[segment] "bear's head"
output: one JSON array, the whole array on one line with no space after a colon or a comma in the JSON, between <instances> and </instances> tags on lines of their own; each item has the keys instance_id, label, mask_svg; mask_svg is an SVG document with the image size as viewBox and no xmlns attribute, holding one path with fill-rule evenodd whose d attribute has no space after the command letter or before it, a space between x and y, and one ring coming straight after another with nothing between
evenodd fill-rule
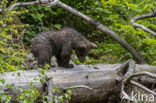
<instances>
[{"instance_id":1,"label":"bear's head","mask_svg":"<svg viewBox=\"0 0 156 103\"><path fill-rule=\"evenodd\" d=\"M76 47L75 48L76 54L79 60L79 61L83 63L85 61L86 57L88 54L90 49L95 48L97 48L97 45L91 42L82 42L84 41L77 43Z\"/></svg>"}]
</instances>

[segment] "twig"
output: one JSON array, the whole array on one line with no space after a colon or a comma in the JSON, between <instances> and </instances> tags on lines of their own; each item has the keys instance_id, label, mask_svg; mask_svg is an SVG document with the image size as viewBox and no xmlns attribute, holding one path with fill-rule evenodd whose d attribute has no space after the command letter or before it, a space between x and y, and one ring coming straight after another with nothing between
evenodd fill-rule
<instances>
[{"instance_id":1,"label":"twig","mask_svg":"<svg viewBox=\"0 0 156 103\"><path fill-rule=\"evenodd\" d=\"M130 101L130 97L128 95L124 90L125 85L124 85L123 81L121 87L121 92L120 97L122 100L125 99L129 101Z\"/></svg>"},{"instance_id":2,"label":"twig","mask_svg":"<svg viewBox=\"0 0 156 103\"><path fill-rule=\"evenodd\" d=\"M20 6L30 6L34 5L41 4L41 6L55 6L59 0L54 0L49 2L49 0L39 0L41 1L37 0L36 1L28 2L19 2L12 5L9 9L9 11L12 11L15 7ZM2 10L3 9L0 9L0 13Z\"/></svg>"},{"instance_id":3,"label":"twig","mask_svg":"<svg viewBox=\"0 0 156 103\"><path fill-rule=\"evenodd\" d=\"M80 85L75 85L77 86L65 87L64 90L77 88L84 88L92 90L93 88L88 87L90 86Z\"/></svg>"}]
</instances>

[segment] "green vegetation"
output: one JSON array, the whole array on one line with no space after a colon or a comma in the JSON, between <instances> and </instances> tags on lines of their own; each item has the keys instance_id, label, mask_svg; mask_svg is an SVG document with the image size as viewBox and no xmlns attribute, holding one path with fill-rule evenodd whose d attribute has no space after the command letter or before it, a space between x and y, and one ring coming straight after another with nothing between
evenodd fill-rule
<instances>
[{"instance_id":1,"label":"green vegetation","mask_svg":"<svg viewBox=\"0 0 156 103\"><path fill-rule=\"evenodd\" d=\"M52 8L44 7L40 7L40 5L31 6L23 7L16 7L13 12L3 8L9 8L7 4L7 0L3 0L1 3L2 7L3 11L0 15L0 34L1 38L0 47L0 71L7 71L21 69L23 68L23 60L26 54L25 50L22 47L18 42L13 42L20 36L24 40L25 47L29 47L31 41L38 33L46 30L50 30L52 28L59 29L64 26L69 26L75 28L91 41L95 42L98 46L98 49L93 49L89 55L88 60L84 63L121 63L133 57L132 55L120 45L108 36L95 29L96 28L92 26L85 21L78 17L60 8L56 7L50 7ZM133 17L144 14L150 13L152 8L156 5L156 2L152 0L97 0L83 0L85 1L76 0L72 1L68 0L61 0L63 2L79 11L88 16L98 20L103 24L110 28L134 47L141 55L145 59L147 63L152 65L156 65L156 41L153 36L147 33L140 29L135 29L131 26L130 21ZM156 23L155 18L149 18L151 19L142 20L137 22L144 25L151 29L156 31ZM24 37L22 37L22 33L24 26L28 26L24 34ZM24 2L29 1L33 1L31 0L20 0ZM75 62L80 64L76 58ZM9 2L10 7L12 2ZM18 15L20 18L19 20ZM23 23L19 22L22 21ZM23 24L30 24L26 25Z\"/></svg>"},{"instance_id":2,"label":"green vegetation","mask_svg":"<svg viewBox=\"0 0 156 103\"><path fill-rule=\"evenodd\" d=\"M156 54L156 41L154 37L140 29L136 29L136 30L131 26L130 21L133 17L138 16L143 14L147 14L151 12L151 8L155 6L156 2L153 0L97 0L82 0L84 1L76 0L73 1L69 0L60 0L63 2L79 11L84 14L95 19L99 20L100 22L108 27L118 34L120 37L124 39L134 47L141 55L146 61L148 64L155 65L156 63L156 56L153 54ZM99 46L98 49L94 50L90 53L88 61L85 62L88 63L99 63L97 62L106 63L121 63L131 58L133 58L131 54L120 45L108 36L95 29L96 28L92 26L85 21L78 17L60 8L56 7L46 8L48 7L41 7L38 5L34 6L30 6L26 7L29 11L29 12L21 15L20 17L22 21L22 22L27 23L30 25L25 33L24 38L24 40L25 44L29 46L30 44L31 39L38 33L42 31L48 30L52 28L58 29L64 26L69 26L75 28L91 41L95 42ZM156 25L155 18L152 18L141 21L138 21L138 23L142 24L154 30L156 29ZM20 7L19 10L23 10L25 8ZM22 0L25 1L32 1L30 0ZM75 61L79 64L79 63L76 59Z\"/></svg>"},{"instance_id":3,"label":"green vegetation","mask_svg":"<svg viewBox=\"0 0 156 103\"><path fill-rule=\"evenodd\" d=\"M25 89L18 87L14 87L13 85L7 84L6 85L7 81L4 81L6 80L0 78L0 87L7 88L10 90L16 89L17 90L19 94L16 98L12 96L10 96L7 92L7 90L0 89L0 102L5 103L11 103L11 99L15 101L18 101L20 103L34 103L38 101L42 101L42 103L51 103L49 99L49 95L48 97L45 92L44 96L43 94L41 99L40 94L40 92L39 94L38 87L34 84L39 81L40 83L44 84L45 87L47 82L47 79L49 79L47 75L46 76L46 72L48 72L48 70L49 66L47 64L44 69L39 68L38 70L39 74L30 82L30 88L26 89ZM66 100L70 100L71 98L72 88L70 88L65 91L61 91L59 88L55 87L50 91L53 93L54 97L53 96L54 102L52 103L64 102ZM20 72L16 72L18 73L13 76L15 76L16 75L20 77L21 76ZM46 86L45 88L47 88ZM50 92L49 90L48 92ZM19 81L20 83L20 80Z\"/></svg>"},{"instance_id":4,"label":"green vegetation","mask_svg":"<svg viewBox=\"0 0 156 103\"><path fill-rule=\"evenodd\" d=\"M2 5L2 11L0 15L0 71L2 72L7 71L11 71L19 69L23 69L24 68L23 64L23 60L26 54L26 53L23 48L19 45L18 44L16 41L17 40L19 35L20 35L20 30L26 26L28 25L24 25L16 23L15 22L15 18L22 13L24 13L27 11L8 11L7 7L6 9L7 4L7 0L2 0L4 1L0 2L0 5Z\"/></svg>"}]
</instances>

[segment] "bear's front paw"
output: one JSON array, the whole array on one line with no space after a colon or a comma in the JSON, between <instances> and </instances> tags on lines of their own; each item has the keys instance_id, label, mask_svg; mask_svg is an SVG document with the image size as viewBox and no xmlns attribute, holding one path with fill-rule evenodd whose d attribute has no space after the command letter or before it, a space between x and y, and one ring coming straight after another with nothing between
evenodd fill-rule
<instances>
[{"instance_id":1,"label":"bear's front paw","mask_svg":"<svg viewBox=\"0 0 156 103\"><path fill-rule=\"evenodd\" d=\"M67 68L73 68L73 64L69 64L63 67Z\"/></svg>"}]
</instances>

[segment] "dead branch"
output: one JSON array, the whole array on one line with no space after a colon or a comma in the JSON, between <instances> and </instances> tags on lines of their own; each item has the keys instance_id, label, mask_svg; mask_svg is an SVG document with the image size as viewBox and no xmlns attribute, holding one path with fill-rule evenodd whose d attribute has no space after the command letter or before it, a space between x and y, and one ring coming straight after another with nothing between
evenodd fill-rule
<instances>
[{"instance_id":1,"label":"dead branch","mask_svg":"<svg viewBox=\"0 0 156 103\"><path fill-rule=\"evenodd\" d=\"M132 74L124 80L127 81L124 83L128 83L132 78L141 76L145 76L145 75L150 77L156 79L156 74L154 74L149 72L143 71L145 72L135 73Z\"/></svg>"},{"instance_id":2,"label":"dead branch","mask_svg":"<svg viewBox=\"0 0 156 103\"><path fill-rule=\"evenodd\" d=\"M58 6L70 12L83 19L95 26L97 29L101 31L105 34L109 36L115 40L130 52L138 62L139 63L145 63L145 62L141 57L136 51L133 47L124 40L120 38L117 34L108 28L106 27L102 24L96 20L93 19L88 17L88 16L85 15L79 12L67 5L59 1L58 0L57 6Z\"/></svg>"},{"instance_id":3,"label":"dead branch","mask_svg":"<svg viewBox=\"0 0 156 103\"><path fill-rule=\"evenodd\" d=\"M47 88L48 86L48 91L49 101L52 103L53 103L53 91L52 93L53 85L53 78L52 77L48 80L48 84Z\"/></svg>"},{"instance_id":4,"label":"dead branch","mask_svg":"<svg viewBox=\"0 0 156 103\"><path fill-rule=\"evenodd\" d=\"M127 81L124 79L128 79L126 78L130 76L134 73L135 67L135 62L133 60L129 60L128 64L129 63L128 65L127 63L128 67L129 68L123 68L125 71L126 69L126 71L123 78L122 77L121 87L121 91L120 96L121 100L125 100L132 101L131 97L129 96L128 95L125 91L124 89ZM120 71L121 71L121 70L120 69ZM135 102L136 102L136 101L135 100Z\"/></svg>"},{"instance_id":5,"label":"dead branch","mask_svg":"<svg viewBox=\"0 0 156 103\"><path fill-rule=\"evenodd\" d=\"M126 63L126 65L130 66L127 68L129 69L123 68L127 70L127 71L122 79L121 86L121 98L122 100L126 100L130 101L137 102L137 100L131 100L133 99L129 96L128 95L125 91L124 89L127 84L131 84L139 88L140 88L145 91L154 95L156 95L156 92L153 91L144 86L139 83L132 80L134 77L144 76L148 76L152 78L156 79L156 74L144 71L143 72L135 73L134 74L135 68L135 62L133 60L129 60L129 61L125 63L124 62L124 67ZM127 63L128 63L130 64L128 65Z\"/></svg>"},{"instance_id":6,"label":"dead branch","mask_svg":"<svg viewBox=\"0 0 156 103\"><path fill-rule=\"evenodd\" d=\"M117 69L118 73L118 74L120 78L117 78L117 81L120 81L125 78L134 73L135 67L135 61L131 59L129 60L124 63Z\"/></svg>"},{"instance_id":7,"label":"dead branch","mask_svg":"<svg viewBox=\"0 0 156 103\"><path fill-rule=\"evenodd\" d=\"M155 32L140 24L136 23L135 22L139 20L153 17L156 17L156 10L153 10L153 12L149 14L139 16L135 17L132 19L131 18L131 23L134 28L140 28L146 32L147 32L155 36L156 38L156 33Z\"/></svg>"},{"instance_id":8,"label":"dead branch","mask_svg":"<svg viewBox=\"0 0 156 103\"><path fill-rule=\"evenodd\" d=\"M80 85L77 85L73 86L64 88L64 90L77 88L84 88L92 90L93 88L88 87L90 86Z\"/></svg>"},{"instance_id":9,"label":"dead branch","mask_svg":"<svg viewBox=\"0 0 156 103\"><path fill-rule=\"evenodd\" d=\"M139 88L140 88L146 92L147 92L154 95L155 96L156 96L156 92L153 91L144 86L139 83L132 80L131 79L130 84L131 84Z\"/></svg>"},{"instance_id":10,"label":"dead branch","mask_svg":"<svg viewBox=\"0 0 156 103\"><path fill-rule=\"evenodd\" d=\"M12 5L9 9L9 11L12 11L15 7L20 6L29 6L39 4L41 4L41 6L48 6L48 4L50 8L52 6L56 6L56 5L59 0L51 0L53 1L45 0L39 0L41 1L37 0L36 1L28 2L19 2Z\"/></svg>"},{"instance_id":11,"label":"dead branch","mask_svg":"<svg viewBox=\"0 0 156 103\"><path fill-rule=\"evenodd\" d=\"M124 75L127 71L129 63L131 60L132 59L129 60L125 62L121 65L120 66L117 70L119 71L117 72L121 74L118 75L123 76L124 76Z\"/></svg>"},{"instance_id":12,"label":"dead branch","mask_svg":"<svg viewBox=\"0 0 156 103\"><path fill-rule=\"evenodd\" d=\"M45 6L49 7L56 6L61 7L61 8L66 10L71 13L74 14L79 17L85 20L96 27L97 29L101 31L105 34L109 36L115 40L126 49L130 52L137 61L140 65L141 64L145 63L144 59L140 56L138 52L129 44L124 40L120 38L117 34L108 28L106 27L102 24L96 20L93 19L81 13L67 5L58 0L54 0L49 2L49 0L40 0L40 2L38 1L26 2L22 2L16 3L10 7L9 11L10 9L10 11L13 10L14 7L19 6L24 6L33 5L40 4L41 6Z\"/></svg>"},{"instance_id":13,"label":"dead branch","mask_svg":"<svg viewBox=\"0 0 156 103\"><path fill-rule=\"evenodd\" d=\"M125 78L134 73L135 69L135 61L134 60L130 60L129 65L129 66L126 73L125 72L124 78Z\"/></svg>"}]
</instances>

